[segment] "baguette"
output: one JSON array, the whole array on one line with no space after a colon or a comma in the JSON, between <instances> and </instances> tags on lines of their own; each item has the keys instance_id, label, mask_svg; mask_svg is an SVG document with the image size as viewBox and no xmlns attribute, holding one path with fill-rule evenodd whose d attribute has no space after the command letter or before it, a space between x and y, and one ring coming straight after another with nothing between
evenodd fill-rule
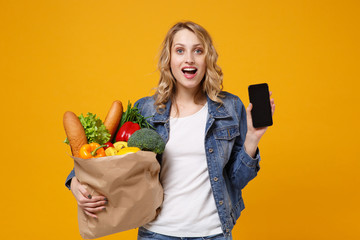
<instances>
[{"instance_id":1,"label":"baguette","mask_svg":"<svg viewBox=\"0 0 360 240\"><path fill-rule=\"evenodd\" d=\"M87 144L87 139L84 128L83 127L79 119L73 112L69 111L66 111L63 118L63 123L66 134L71 148L72 154L75 157L80 157L79 152L81 147L85 144Z\"/></svg>"},{"instance_id":2,"label":"baguette","mask_svg":"<svg viewBox=\"0 0 360 240\"><path fill-rule=\"evenodd\" d=\"M111 134L110 141L112 140L120 122L123 113L123 109L122 102L118 100L117 100L113 102L109 111L105 119L104 124L106 128L109 132Z\"/></svg>"}]
</instances>

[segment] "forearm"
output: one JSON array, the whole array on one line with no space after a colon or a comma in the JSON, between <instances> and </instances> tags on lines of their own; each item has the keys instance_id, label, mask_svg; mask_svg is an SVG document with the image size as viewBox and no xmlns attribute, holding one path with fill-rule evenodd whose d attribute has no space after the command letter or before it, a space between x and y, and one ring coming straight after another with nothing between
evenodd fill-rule
<instances>
[{"instance_id":1,"label":"forearm","mask_svg":"<svg viewBox=\"0 0 360 240\"><path fill-rule=\"evenodd\" d=\"M238 145L233 153L229 162L227 166L227 172L230 177L232 183L235 187L239 189L243 189L248 183L250 181L256 176L260 168L259 161L260 163L260 153L257 148L254 156L250 156L246 151L243 145Z\"/></svg>"}]
</instances>

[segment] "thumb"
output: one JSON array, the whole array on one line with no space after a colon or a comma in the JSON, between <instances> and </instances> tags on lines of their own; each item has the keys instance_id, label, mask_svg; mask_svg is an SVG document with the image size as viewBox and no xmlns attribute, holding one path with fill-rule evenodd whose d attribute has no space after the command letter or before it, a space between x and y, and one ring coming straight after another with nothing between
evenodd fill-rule
<instances>
[{"instance_id":1,"label":"thumb","mask_svg":"<svg viewBox=\"0 0 360 240\"><path fill-rule=\"evenodd\" d=\"M252 103L249 103L248 107L246 109L247 112L251 113L252 107L253 107Z\"/></svg>"},{"instance_id":2,"label":"thumb","mask_svg":"<svg viewBox=\"0 0 360 240\"><path fill-rule=\"evenodd\" d=\"M248 106L246 109L247 120L247 124L248 130L253 127L252 118L251 111L253 107L253 106L250 102Z\"/></svg>"},{"instance_id":3,"label":"thumb","mask_svg":"<svg viewBox=\"0 0 360 240\"><path fill-rule=\"evenodd\" d=\"M250 102L247 108L246 109L247 117L248 121L249 119L252 120L251 109L252 111L253 106Z\"/></svg>"}]
</instances>

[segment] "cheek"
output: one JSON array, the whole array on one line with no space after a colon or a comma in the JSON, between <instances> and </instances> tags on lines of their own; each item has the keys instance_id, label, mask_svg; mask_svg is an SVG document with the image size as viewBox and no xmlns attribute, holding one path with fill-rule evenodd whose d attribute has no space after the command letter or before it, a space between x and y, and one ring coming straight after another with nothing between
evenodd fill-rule
<instances>
[{"instance_id":1,"label":"cheek","mask_svg":"<svg viewBox=\"0 0 360 240\"><path fill-rule=\"evenodd\" d=\"M205 73L207 69L207 64L206 66L205 60L201 66L202 72L204 72Z\"/></svg>"},{"instance_id":2,"label":"cheek","mask_svg":"<svg viewBox=\"0 0 360 240\"><path fill-rule=\"evenodd\" d=\"M207 69L206 66L207 65L203 65L201 69L201 73L199 74L201 77L202 80L206 74Z\"/></svg>"},{"instance_id":3,"label":"cheek","mask_svg":"<svg viewBox=\"0 0 360 240\"><path fill-rule=\"evenodd\" d=\"M176 60L173 58L171 58L170 63L170 67L174 70L175 70L178 64Z\"/></svg>"},{"instance_id":4,"label":"cheek","mask_svg":"<svg viewBox=\"0 0 360 240\"><path fill-rule=\"evenodd\" d=\"M177 65L175 63L177 62L172 58L170 61L170 65L173 66Z\"/></svg>"},{"instance_id":5,"label":"cheek","mask_svg":"<svg viewBox=\"0 0 360 240\"><path fill-rule=\"evenodd\" d=\"M206 69L206 61L205 57L201 57L198 62L201 67L205 69Z\"/></svg>"},{"instance_id":6,"label":"cheek","mask_svg":"<svg viewBox=\"0 0 360 240\"><path fill-rule=\"evenodd\" d=\"M177 54L171 54L170 59L170 64L171 66L175 66L179 65L179 64L181 61L181 57L176 55Z\"/></svg>"}]
</instances>

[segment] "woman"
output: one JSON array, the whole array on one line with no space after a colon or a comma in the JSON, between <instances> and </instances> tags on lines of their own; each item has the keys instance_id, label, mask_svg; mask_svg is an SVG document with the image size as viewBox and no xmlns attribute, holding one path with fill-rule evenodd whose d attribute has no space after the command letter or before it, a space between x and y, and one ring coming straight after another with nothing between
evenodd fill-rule
<instances>
[{"instance_id":1,"label":"woman","mask_svg":"<svg viewBox=\"0 0 360 240\"><path fill-rule=\"evenodd\" d=\"M231 232L244 206L241 191L258 173L260 156L257 146L267 128L256 129L252 126L251 113L251 104L245 109L241 101L237 96L222 91L222 71L216 62L218 57L210 36L204 28L192 22L179 22L170 29L164 41L158 66L161 76L155 96L140 99L137 103L141 114L146 117L151 116L148 120L167 143L165 151L160 160L162 168L160 175L160 179L164 189L164 200L159 216L152 222L139 228L138 239L179 239L183 238L200 239L232 239ZM106 198L102 196L91 197L74 177L71 183L71 189L80 206L89 216L96 217L96 213L103 210L106 206ZM276 107L271 99L272 113ZM69 175L68 184L73 176Z\"/></svg>"}]
</instances>

